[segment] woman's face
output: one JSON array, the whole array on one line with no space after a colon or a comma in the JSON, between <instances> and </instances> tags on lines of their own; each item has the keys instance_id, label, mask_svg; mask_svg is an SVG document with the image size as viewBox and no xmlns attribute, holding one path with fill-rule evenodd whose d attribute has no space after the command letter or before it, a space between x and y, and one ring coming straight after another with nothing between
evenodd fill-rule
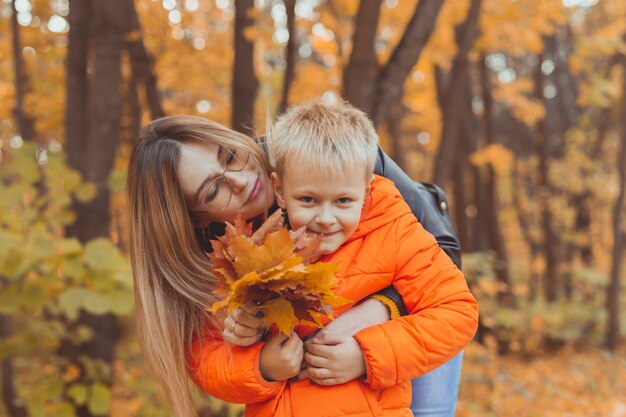
<instances>
[{"instance_id":1,"label":"woman's face","mask_svg":"<svg viewBox=\"0 0 626 417\"><path fill-rule=\"evenodd\" d=\"M268 176L260 165L245 151L230 149L214 144L208 144L203 146L190 144L182 144L178 170L179 180L184 194L187 207L193 213L195 226L204 227L212 222L232 222L240 212L246 220L265 212L274 202L274 194Z\"/></svg>"}]
</instances>

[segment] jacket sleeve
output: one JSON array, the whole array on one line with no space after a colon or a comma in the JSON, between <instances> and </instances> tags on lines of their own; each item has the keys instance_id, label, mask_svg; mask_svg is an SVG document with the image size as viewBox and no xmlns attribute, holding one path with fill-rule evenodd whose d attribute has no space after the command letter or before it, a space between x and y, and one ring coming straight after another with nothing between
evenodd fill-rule
<instances>
[{"instance_id":1,"label":"jacket sleeve","mask_svg":"<svg viewBox=\"0 0 626 417\"><path fill-rule=\"evenodd\" d=\"M205 337L203 342L196 340L193 344L188 360L191 377L201 389L213 396L228 402L247 404L264 401L273 398L281 392L286 382L268 382L262 376L259 369L259 355L265 343L261 342L247 347L243 347L227 344L222 340L218 332L212 331Z\"/></svg>"},{"instance_id":2,"label":"jacket sleeve","mask_svg":"<svg viewBox=\"0 0 626 417\"><path fill-rule=\"evenodd\" d=\"M391 180L395 185L417 219L427 231L433 235L441 247L459 268L461 267L461 249L457 236L448 214L448 205L443 192L439 187L429 184L416 183L388 156L379 148L378 156L374 172Z\"/></svg>"},{"instance_id":3,"label":"jacket sleeve","mask_svg":"<svg viewBox=\"0 0 626 417\"><path fill-rule=\"evenodd\" d=\"M422 375L434 369L453 357L467 345L474 335L478 324L478 304L470 293L462 273L441 249L433 237L418 223L408 215L399 219L391 238L396 242L386 242L396 250L398 260L393 284L403 298L409 315L375 326L364 329L355 336L363 351L367 372L366 382L374 389L383 389Z\"/></svg>"}]
</instances>

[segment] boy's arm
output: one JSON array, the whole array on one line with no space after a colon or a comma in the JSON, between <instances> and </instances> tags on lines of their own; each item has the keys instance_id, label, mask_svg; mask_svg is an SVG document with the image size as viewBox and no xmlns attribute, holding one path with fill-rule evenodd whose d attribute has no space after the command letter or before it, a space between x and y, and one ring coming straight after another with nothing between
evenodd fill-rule
<instances>
[{"instance_id":1,"label":"boy's arm","mask_svg":"<svg viewBox=\"0 0 626 417\"><path fill-rule=\"evenodd\" d=\"M367 372L367 383L375 389L385 388L426 373L443 364L467 345L475 333L478 322L478 305L468 289L464 276L440 248L434 238L409 216L403 216L396 225L395 241L387 243L395 248L398 263L393 284L405 302L409 315L363 330L355 335L364 355Z\"/></svg>"},{"instance_id":2,"label":"boy's arm","mask_svg":"<svg viewBox=\"0 0 626 417\"><path fill-rule=\"evenodd\" d=\"M209 333L203 342L196 340L193 344L191 353L188 360L191 377L202 390L217 398L234 403L252 403L265 401L279 394L285 385L285 381L273 382L266 381L262 376L259 367L261 351L266 343L260 342L248 347L242 347L225 344L218 332L214 330Z\"/></svg>"}]
</instances>

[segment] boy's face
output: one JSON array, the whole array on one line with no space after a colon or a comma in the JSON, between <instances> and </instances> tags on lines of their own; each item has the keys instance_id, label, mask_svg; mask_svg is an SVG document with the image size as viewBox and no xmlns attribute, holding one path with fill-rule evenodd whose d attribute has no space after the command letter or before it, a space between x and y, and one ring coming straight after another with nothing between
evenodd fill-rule
<instances>
[{"instance_id":1,"label":"boy's face","mask_svg":"<svg viewBox=\"0 0 626 417\"><path fill-rule=\"evenodd\" d=\"M322 235L321 254L332 253L352 235L358 226L365 197L369 193L370 181L364 174L365 168L361 166L352 167L345 170L344 175L325 175L304 169L293 161L288 161L284 170L285 174L280 178L275 172L272 176L272 182L278 203L281 208L287 211L290 223L294 230L305 227L308 233L313 233Z\"/></svg>"}]
</instances>

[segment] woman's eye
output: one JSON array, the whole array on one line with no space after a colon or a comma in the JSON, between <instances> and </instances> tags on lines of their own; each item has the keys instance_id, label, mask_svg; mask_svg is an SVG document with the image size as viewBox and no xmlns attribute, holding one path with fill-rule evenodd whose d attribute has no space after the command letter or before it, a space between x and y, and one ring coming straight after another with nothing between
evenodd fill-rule
<instances>
[{"instance_id":1,"label":"woman's eye","mask_svg":"<svg viewBox=\"0 0 626 417\"><path fill-rule=\"evenodd\" d=\"M205 203L208 203L214 200L219 192L219 187L220 185L218 180L217 182L212 185L208 188L207 195L205 199Z\"/></svg>"},{"instance_id":2,"label":"woman's eye","mask_svg":"<svg viewBox=\"0 0 626 417\"><path fill-rule=\"evenodd\" d=\"M237 150L229 150L227 156L225 163L226 163L226 166L230 166L232 164L237 160L236 151Z\"/></svg>"}]
</instances>

